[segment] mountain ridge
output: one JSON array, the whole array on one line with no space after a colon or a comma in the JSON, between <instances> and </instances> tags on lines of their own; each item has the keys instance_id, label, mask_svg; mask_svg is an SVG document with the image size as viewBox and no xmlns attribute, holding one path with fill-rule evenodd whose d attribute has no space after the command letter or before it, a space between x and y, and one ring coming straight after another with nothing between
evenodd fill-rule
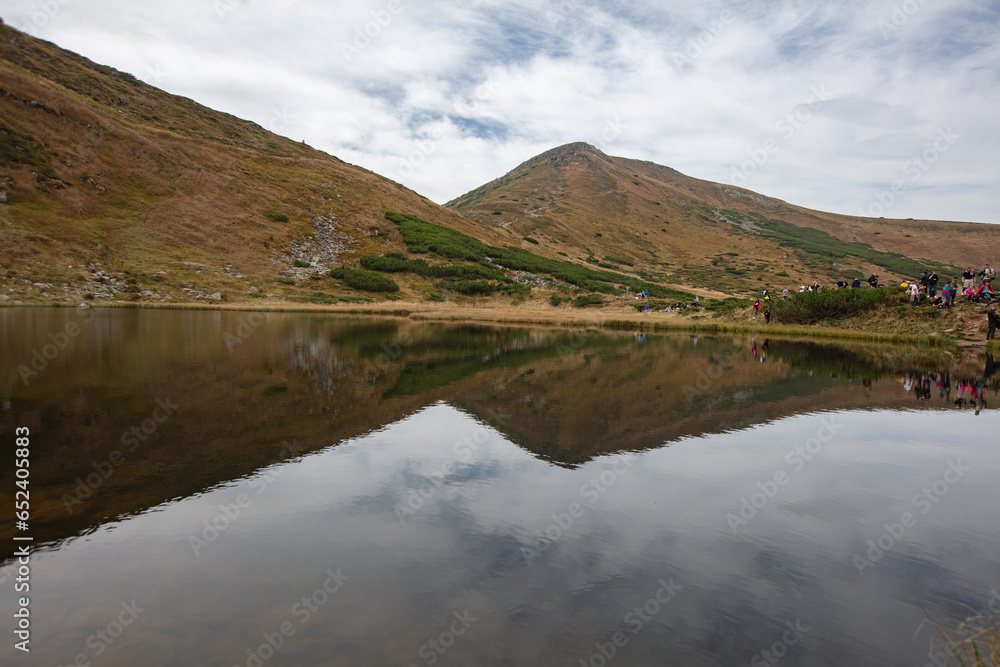
<instances>
[{"instance_id":1,"label":"mountain ridge","mask_svg":"<svg viewBox=\"0 0 1000 667\"><path fill-rule=\"evenodd\" d=\"M919 264L952 275L966 265L981 266L992 259L988 245L1000 239L1000 229L990 225L944 221L869 219L811 210L743 188L690 177L672 168L647 161L609 156L588 143L574 142L544 152L527 160L504 175L445 204L488 228L499 229L514 243L533 238L537 252L549 251L580 261L608 256L625 258L648 271L658 271L674 283L710 288L747 289L754 287L740 280L716 280L715 272L728 270L732 276L753 272L768 284L831 283L843 276L866 276L873 272L887 278L911 279L920 273ZM715 270L691 270L696 265Z\"/></svg>"},{"instance_id":2,"label":"mountain ridge","mask_svg":"<svg viewBox=\"0 0 1000 667\"><path fill-rule=\"evenodd\" d=\"M512 246L549 259L626 272L634 280L733 294L749 294L766 285L777 286L876 272L891 277L910 277L921 265L905 258L929 258L925 265L952 272L960 265L988 262L998 228L982 224L860 219L810 210L742 188L689 177L666 165L608 155L584 141L562 145L530 158L506 174L442 206L385 177L231 115L218 112L0 24L0 266L0 302L78 303L84 301L208 302L260 298L328 303L387 298L440 301L451 287L402 273L400 294L376 297L330 278L330 268L357 266L363 257L408 250L398 227L386 221L387 212L401 212L473 237L493 247ZM447 293L461 303L474 301L469 291ZM543 279L532 293L537 300L548 297ZM506 279L522 281L527 277L509 271Z\"/></svg>"}]
</instances>

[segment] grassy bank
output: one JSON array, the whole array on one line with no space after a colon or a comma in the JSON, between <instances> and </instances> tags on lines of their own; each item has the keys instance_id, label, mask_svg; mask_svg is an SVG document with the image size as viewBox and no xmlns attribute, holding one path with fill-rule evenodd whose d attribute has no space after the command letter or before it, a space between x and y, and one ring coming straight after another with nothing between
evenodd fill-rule
<instances>
[{"instance_id":1,"label":"grassy bank","mask_svg":"<svg viewBox=\"0 0 1000 667\"><path fill-rule=\"evenodd\" d=\"M900 331L898 327L881 330L852 329L818 325L763 324L759 319L731 321L696 319L673 313L644 315L620 310L604 309L590 310L542 307L531 304L512 306L500 303L490 306L465 306L419 302L384 301L367 304L319 304L275 302L228 304L177 304L119 302L94 305L93 308L257 312L321 313L337 315L391 317L402 317L420 321L471 322L486 324L605 329L611 331L654 332L674 332L704 334L744 334L771 338L845 340L941 347L952 347L957 343L952 336ZM30 304L30 307L47 307L43 304ZM73 306L52 304L52 306L68 308ZM15 307L4 303L1 307Z\"/></svg>"}]
</instances>

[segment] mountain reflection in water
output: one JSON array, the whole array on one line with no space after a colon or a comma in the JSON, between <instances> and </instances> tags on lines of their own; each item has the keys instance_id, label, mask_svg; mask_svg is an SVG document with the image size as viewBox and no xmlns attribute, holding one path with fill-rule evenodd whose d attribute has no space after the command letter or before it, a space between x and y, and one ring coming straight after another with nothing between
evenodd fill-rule
<instances>
[{"instance_id":1,"label":"mountain reflection in water","mask_svg":"<svg viewBox=\"0 0 1000 667\"><path fill-rule=\"evenodd\" d=\"M610 334L266 313L1 309L0 427L31 427L34 630L33 664L70 664L79 654L102 664L246 664L271 651L270 664L597 664L613 650L621 664L746 665L794 629L795 642L778 648L796 665L907 665L927 662L926 633L913 642L926 602L985 608L1000 577L1000 550L993 516L999 493L995 362L983 352L817 343L757 338ZM44 368L30 375L33 354L72 322L81 329ZM90 638L133 600L143 610L115 643ZM14 470L2 467L4 501L13 504ZM4 556L13 555L14 522L3 520ZM905 511L916 521L895 537Z\"/></svg>"}]
</instances>

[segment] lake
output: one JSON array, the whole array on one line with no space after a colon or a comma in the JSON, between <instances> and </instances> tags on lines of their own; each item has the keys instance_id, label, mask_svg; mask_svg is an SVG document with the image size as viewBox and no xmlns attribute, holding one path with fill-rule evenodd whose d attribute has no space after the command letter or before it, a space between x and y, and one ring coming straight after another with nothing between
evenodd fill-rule
<instances>
[{"instance_id":1,"label":"lake","mask_svg":"<svg viewBox=\"0 0 1000 667\"><path fill-rule=\"evenodd\" d=\"M921 666L933 663L924 608L961 616L979 609L1000 618L1000 456L995 361L983 352L726 337L624 334L351 318L312 314L199 311L0 308L0 429L6 441L1 473L3 665L283 666L436 665ZM30 429L30 519L26 531L15 524L14 430ZM22 595L30 595L30 654L15 649L14 615ZM29 592L16 593L18 537L31 537Z\"/></svg>"}]
</instances>

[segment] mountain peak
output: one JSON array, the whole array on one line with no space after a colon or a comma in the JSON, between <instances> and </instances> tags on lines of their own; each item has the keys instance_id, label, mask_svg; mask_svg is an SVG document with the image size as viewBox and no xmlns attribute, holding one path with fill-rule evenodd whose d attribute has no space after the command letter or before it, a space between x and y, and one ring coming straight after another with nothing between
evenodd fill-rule
<instances>
[{"instance_id":1,"label":"mountain peak","mask_svg":"<svg viewBox=\"0 0 1000 667\"><path fill-rule=\"evenodd\" d=\"M589 159L594 156L607 157L606 155L594 146L585 142L572 142L546 151L526 162L526 164L541 161L556 162L565 160L576 161L581 161Z\"/></svg>"}]
</instances>

